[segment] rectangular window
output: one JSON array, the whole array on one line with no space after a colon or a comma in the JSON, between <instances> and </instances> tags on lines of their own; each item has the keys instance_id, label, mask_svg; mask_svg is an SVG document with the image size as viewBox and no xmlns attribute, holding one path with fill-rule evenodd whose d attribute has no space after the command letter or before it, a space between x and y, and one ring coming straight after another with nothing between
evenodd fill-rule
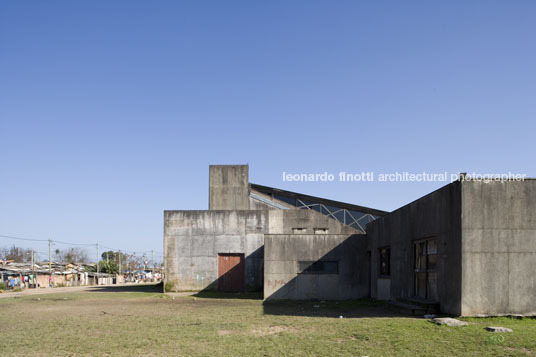
<instances>
[{"instance_id":1,"label":"rectangular window","mask_svg":"<svg viewBox=\"0 0 536 357\"><path fill-rule=\"evenodd\" d=\"M390 247L384 247L379 249L380 259L380 275L386 276L390 276Z\"/></svg>"},{"instance_id":2,"label":"rectangular window","mask_svg":"<svg viewBox=\"0 0 536 357\"><path fill-rule=\"evenodd\" d=\"M339 266L338 261L318 261L314 262L310 261L299 261L299 272L306 274L338 274L339 270Z\"/></svg>"},{"instance_id":3,"label":"rectangular window","mask_svg":"<svg viewBox=\"0 0 536 357\"><path fill-rule=\"evenodd\" d=\"M306 234L306 228L293 228L293 234Z\"/></svg>"},{"instance_id":4,"label":"rectangular window","mask_svg":"<svg viewBox=\"0 0 536 357\"><path fill-rule=\"evenodd\" d=\"M437 287L437 274L436 270L437 256L437 243L435 239L427 239L414 242L414 272L415 296L421 298L436 301L438 300Z\"/></svg>"},{"instance_id":5,"label":"rectangular window","mask_svg":"<svg viewBox=\"0 0 536 357\"><path fill-rule=\"evenodd\" d=\"M314 228L314 234L328 234L328 228Z\"/></svg>"}]
</instances>

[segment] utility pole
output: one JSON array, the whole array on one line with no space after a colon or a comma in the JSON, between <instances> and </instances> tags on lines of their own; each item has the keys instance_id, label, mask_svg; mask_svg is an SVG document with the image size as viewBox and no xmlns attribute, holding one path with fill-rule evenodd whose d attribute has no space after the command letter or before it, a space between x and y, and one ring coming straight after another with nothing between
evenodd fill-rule
<instances>
[{"instance_id":1,"label":"utility pole","mask_svg":"<svg viewBox=\"0 0 536 357\"><path fill-rule=\"evenodd\" d=\"M99 258L99 245L97 242L96 246L97 254L97 275L100 271L99 262L100 259ZM98 280L98 277L97 278ZM98 283L97 284L98 286Z\"/></svg>"},{"instance_id":2,"label":"utility pole","mask_svg":"<svg viewBox=\"0 0 536 357\"><path fill-rule=\"evenodd\" d=\"M52 274L51 263L51 250L52 240L50 239L48 239L49 251L49 278L48 285L49 283L49 288L52 288L53 286Z\"/></svg>"},{"instance_id":3,"label":"utility pole","mask_svg":"<svg viewBox=\"0 0 536 357\"><path fill-rule=\"evenodd\" d=\"M36 282L35 269L34 262L35 262L34 257L34 253L33 249L31 253L32 269L32 273L33 279L32 283L33 283L35 289L37 287Z\"/></svg>"},{"instance_id":4,"label":"utility pole","mask_svg":"<svg viewBox=\"0 0 536 357\"><path fill-rule=\"evenodd\" d=\"M152 256L152 269L151 271L154 275L154 266L155 268L154 259L154 250L151 250Z\"/></svg>"},{"instance_id":5,"label":"utility pole","mask_svg":"<svg viewBox=\"0 0 536 357\"><path fill-rule=\"evenodd\" d=\"M118 258L119 264L118 262L119 269L119 273L120 275L122 271L121 262L121 252L119 249L118 254Z\"/></svg>"},{"instance_id":6,"label":"utility pole","mask_svg":"<svg viewBox=\"0 0 536 357\"><path fill-rule=\"evenodd\" d=\"M106 255L107 263L109 263L109 254L107 251Z\"/></svg>"},{"instance_id":7,"label":"utility pole","mask_svg":"<svg viewBox=\"0 0 536 357\"><path fill-rule=\"evenodd\" d=\"M50 277L52 275L51 266L51 243L52 243L51 239L48 239L49 255L49 273Z\"/></svg>"}]
</instances>

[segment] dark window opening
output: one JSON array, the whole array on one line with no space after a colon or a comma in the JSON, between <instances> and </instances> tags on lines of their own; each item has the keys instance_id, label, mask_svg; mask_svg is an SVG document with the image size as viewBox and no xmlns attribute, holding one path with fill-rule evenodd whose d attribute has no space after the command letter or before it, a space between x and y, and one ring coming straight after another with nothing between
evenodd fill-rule
<instances>
[{"instance_id":1,"label":"dark window opening","mask_svg":"<svg viewBox=\"0 0 536 357\"><path fill-rule=\"evenodd\" d=\"M390 276L390 247L379 248L380 258L380 275L386 276Z\"/></svg>"},{"instance_id":2,"label":"dark window opening","mask_svg":"<svg viewBox=\"0 0 536 357\"><path fill-rule=\"evenodd\" d=\"M436 301L438 301L437 286L437 274L436 270L437 256L437 244L435 239L425 239L427 240L416 241L414 244L414 270L415 296L421 298Z\"/></svg>"},{"instance_id":3,"label":"dark window opening","mask_svg":"<svg viewBox=\"0 0 536 357\"><path fill-rule=\"evenodd\" d=\"M308 261L299 261L299 272L306 274L338 274L339 270L339 266L338 261L318 261L314 262Z\"/></svg>"}]
</instances>

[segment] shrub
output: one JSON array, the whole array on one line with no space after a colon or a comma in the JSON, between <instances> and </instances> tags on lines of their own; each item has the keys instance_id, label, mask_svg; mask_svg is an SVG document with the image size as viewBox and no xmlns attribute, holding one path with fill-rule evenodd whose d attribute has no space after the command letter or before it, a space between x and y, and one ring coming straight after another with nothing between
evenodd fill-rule
<instances>
[{"instance_id":1,"label":"shrub","mask_svg":"<svg viewBox=\"0 0 536 357\"><path fill-rule=\"evenodd\" d=\"M7 288L7 286L5 282L0 282L0 290L6 290Z\"/></svg>"},{"instance_id":2,"label":"shrub","mask_svg":"<svg viewBox=\"0 0 536 357\"><path fill-rule=\"evenodd\" d=\"M174 291L175 287L173 282L166 282L164 286L164 292L167 292Z\"/></svg>"}]
</instances>

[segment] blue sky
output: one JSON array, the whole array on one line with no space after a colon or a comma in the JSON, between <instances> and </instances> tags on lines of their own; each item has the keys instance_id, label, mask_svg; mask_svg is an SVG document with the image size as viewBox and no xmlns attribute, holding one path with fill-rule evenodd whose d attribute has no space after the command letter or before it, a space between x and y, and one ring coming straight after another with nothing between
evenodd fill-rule
<instances>
[{"instance_id":1,"label":"blue sky","mask_svg":"<svg viewBox=\"0 0 536 357\"><path fill-rule=\"evenodd\" d=\"M3 1L0 6L0 234L24 237L48 238L77 243L97 243L132 251L162 250L163 209L206 209L208 204L208 164L249 163L252 182L391 211L445 184L441 183L318 183L282 182L282 173L357 172L467 172L491 173L516 172L535 177L536 51L536 1L432 1L188 1L90 1ZM0 240L0 247L16 243L45 251L46 244Z\"/></svg>"}]
</instances>

